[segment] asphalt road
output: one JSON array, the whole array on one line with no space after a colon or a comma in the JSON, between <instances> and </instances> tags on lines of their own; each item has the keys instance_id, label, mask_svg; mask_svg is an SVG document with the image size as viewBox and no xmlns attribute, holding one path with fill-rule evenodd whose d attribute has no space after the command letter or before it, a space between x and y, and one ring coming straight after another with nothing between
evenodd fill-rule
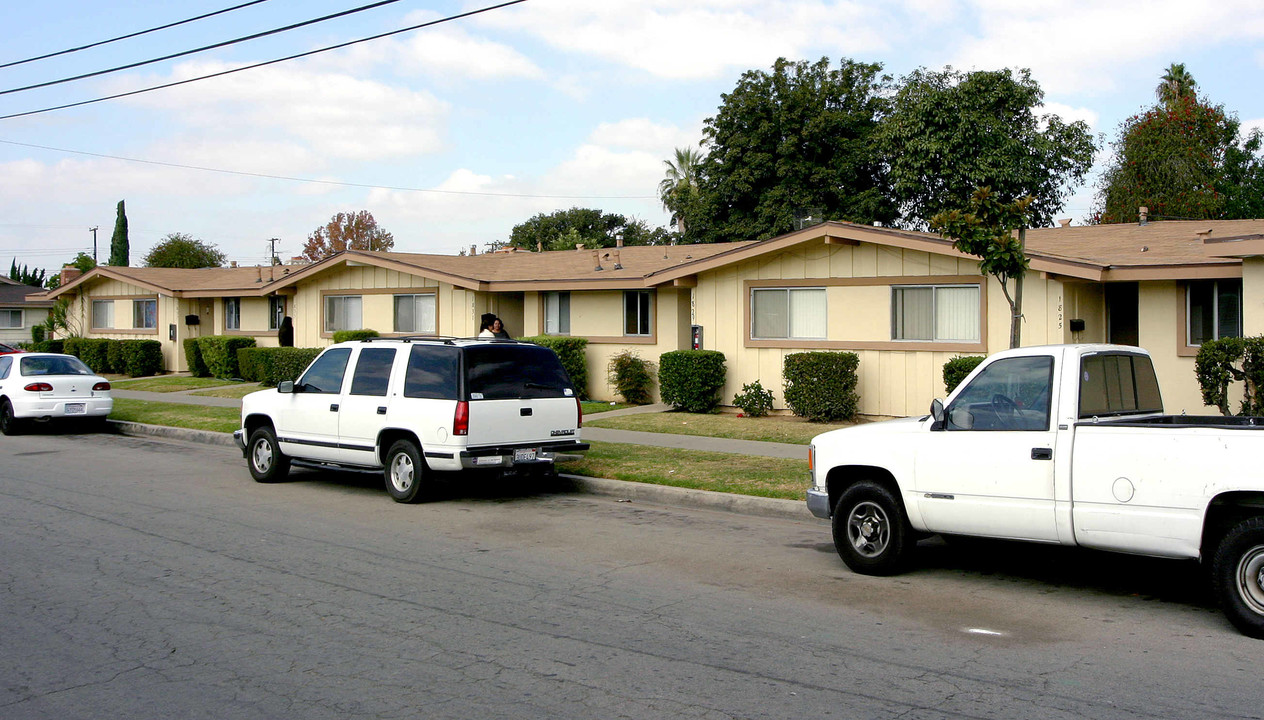
<instances>
[{"instance_id":1,"label":"asphalt road","mask_svg":"<svg viewBox=\"0 0 1264 720\"><path fill-rule=\"evenodd\" d=\"M826 523L660 506L567 492L564 487L456 489L438 503L407 507L390 502L377 475L300 471L286 484L252 483L238 454L230 449L135 437L40 434L0 440L0 718L18 718L1027 718L1245 718L1264 713L1260 643L1237 635L1212 605L1195 565L1024 546L923 544L918 570L890 580L852 575L834 555Z\"/></svg>"}]
</instances>

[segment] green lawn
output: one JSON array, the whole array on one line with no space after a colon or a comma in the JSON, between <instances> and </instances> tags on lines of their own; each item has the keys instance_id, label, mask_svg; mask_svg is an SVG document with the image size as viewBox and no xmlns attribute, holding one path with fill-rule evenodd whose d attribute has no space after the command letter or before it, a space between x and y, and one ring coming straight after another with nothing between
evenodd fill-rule
<instances>
[{"instance_id":1,"label":"green lawn","mask_svg":"<svg viewBox=\"0 0 1264 720\"><path fill-rule=\"evenodd\" d=\"M799 444L807 445L816 435L826 431L850 426L850 423L812 423L792 416L768 416L760 418L739 417L731 414L694 414L678 412L629 415L612 418L596 418L585 422L585 426L628 430Z\"/></svg>"},{"instance_id":2,"label":"green lawn","mask_svg":"<svg viewBox=\"0 0 1264 720\"><path fill-rule=\"evenodd\" d=\"M212 407L121 398L115 398L113 410L109 416L111 420L129 421L141 423L219 432L231 432L240 427L241 411L235 408Z\"/></svg>"},{"instance_id":3,"label":"green lawn","mask_svg":"<svg viewBox=\"0 0 1264 720\"><path fill-rule=\"evenodd\" d=\"M581 401L582 411L585 417L594 414L630 407L629 405L620 403L592 401Z\"/></svg>"},{"instance_id":4,"label":"green lawn","mask_svg":"<svg viewBox=\"0 0 1264 720\"><path fill-rule=\"evenodd\" d=\"M234 398L241 398L248 394L262 390L273 389L262 385L258 383L240 383L235 385L210 389L191 393L190 395Z\"/></svg>"},{"instance_id":5,"label":"green lawn","mask_svg":"<svg viewBox=\"0 0 1264 720\"><path fill-rule=\"evenodd\" d=\"M216 387L239 387L246 384L239 381L227 380L215 378L202 378L187 376L163 376L132 379L112 380L110 384L118 389L153 392L178 392ZM257 388L257 384L248 384Z\"/></svg>"}]
</instances>

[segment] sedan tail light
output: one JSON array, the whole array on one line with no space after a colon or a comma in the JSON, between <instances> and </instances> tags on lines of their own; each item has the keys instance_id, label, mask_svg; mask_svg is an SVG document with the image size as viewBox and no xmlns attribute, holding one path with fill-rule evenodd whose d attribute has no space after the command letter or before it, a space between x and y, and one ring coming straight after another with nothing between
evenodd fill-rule
<instances>
[{"instance_id":1,"label":"sedan tail light","mask_svg":"<svg viewBox=\"0 0 1264 720\"><path fill-rule=\"evenodd\" d=\"M453 436L468 436L469 406L468 401L458 401L455 410L453 425Z\"/></svg>"},{"instance_id":2,"label":"sedan tail light","mask_svg":"<svg viewBox=\"0 0 1264 720\"><path fill-rule=\"evenodd\" d=\"M37 382L35 383L31 383L25 386L24 389L29 392L52 392L53 388L51 384L43 382Z\"/></svg>"},{"instance_id":3,"label":"sedan tail light","mask_svg":"<svg viewBox=\"0 0 1264 720\"><path fill-rule=\"evenodd\" d=\"M91 390L99 392L109 391L112 387L108 381L104 381L95 384Z\"/></svg>"}]
</instances>

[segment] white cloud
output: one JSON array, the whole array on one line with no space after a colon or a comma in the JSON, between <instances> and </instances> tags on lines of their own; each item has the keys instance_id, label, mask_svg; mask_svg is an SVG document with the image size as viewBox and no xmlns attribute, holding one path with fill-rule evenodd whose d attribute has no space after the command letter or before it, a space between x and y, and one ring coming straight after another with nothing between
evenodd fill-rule
<instances>
[{"instance_id":1,"label":"white cloud","mask_svg":"<svg viewBox=\"0 0 1264 720\"><path fill-rule=\"evenodd\" d=\"M1089 126L1090 132L1096 133L1100 117L1098 112L1090 108L1084 107L1074 107L1060 103L1047 102L1033 110L1037 116L1048 114L1058 115L1063 121L1069 123L1082 120Z\"/></svg>"}]
</instances>

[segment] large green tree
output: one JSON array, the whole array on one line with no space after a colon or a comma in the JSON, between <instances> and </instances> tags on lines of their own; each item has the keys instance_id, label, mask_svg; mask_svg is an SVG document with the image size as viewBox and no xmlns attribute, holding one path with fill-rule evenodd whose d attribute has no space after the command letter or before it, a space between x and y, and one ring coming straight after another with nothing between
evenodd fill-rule
<instances>
[{"instance_id":1,"label":"large green tree","mask_svg":"<svg viewBox=\"0 0 1264 720\"><path fill-rule=\"evenodd\" d=\"M762 239L795 230L804 217L862 222L892 221L897 211L888 198L881 159L871 138L885 106L886 78L880 75L882 66L843 59L833 68L826 57L814 63L792 61L778 59L769 72L754 69L743 74L732 91L723 95L717 114L704 122L704 145L708 150L699 172L699 202L683 211L688 241L709 242Z\"/></svg>"},{"instance_id":2,"label":"large green tree","mask_svg":"<svg viewBox=\"0 0 1264 720\"><path fill-rule=\"evenodd\" d=\"M630 219L619 213L606 213L597 209L575 207L546 214L541 213L516 226L512 229L508 245L527 250L561 250L574 249L576 245L592 248L613 247L621 236L625 245L667 244L673 240L672 235L662 228L650 228L644 220Z\"/></svg>"},{"instance_id":3,"label":"large green tree","mask_svg":"<svg viewBox=\"0 0 1264 720\"><path fill-rule=\"evenodd\" d=\"M354 213L340 212L334 215L328 223L316 229L309 235L304 247L302 256L314 262L346 250L389 251L394 247L393 235L380 227L371 213L365 209Z\"/></svg>"},{"instance_id":4,"label":"large green tree","mask_svg":"<svg viewBox=\"0 0 1264 720\"><path fill-rule=\"evenodd\" d=\"M25 285L37 287L43 287L46 279L46 270L38 268L31 269L24 265L19 267L14 258L9 274L9 278Z\"/></svg>"},{"instance_id":5,"label":"large green tree","mask_svg":"<svg viewBox=\"0 0 1264 720\"><path fill-rule=\"evenodd\" d=\"M1027 70L980 71L965 73L948 68L940 72L918 69L901 80L890 112L883 118L878 138L889 169L889 180L905 226L922 227L939 212L967 207L976 188L987 186L1000 201L1008 203L1027 196L1035 198L1029 208L1033 225L1049 225L1092 166L1095 144L1088 126L1082 121L1067 123L1055 114L1036 115L1044 94Z\"/></svg>"},{"instance_id":6,"label":"large green tree","mask_svg":"<svg viewBox=\"0 0 1264 720\"><path fill-rule=\"evenodd\" d=\"M92 256L84 252L79 252L74 259L63 264L62 267L72 267L78 269L81 274L89 271L96 267L97 263ZM61 279L60 272L47 279L46 286L49 290L59 288Z\"/></svg>"},{"instance_id":7,"label":"large green tree","mask_svg":"<svg viewBox=\"0 0 1264 720\"><path fill-rule=\"evenodd\" d=\"M1264 159L1259 154L1261 143L1259 130L1241 138L1239 120L1232 114L1195 93L1196 84L1180 64L1169 67L1156 91L1160 103L1122 122L1113 145L1114 156L1100 177L1093 217L1103 223L1136 222L1139 207L1146 207L1153 218L1228 219L1253 218L1264 216Z\"/></svg>"},{"instance_id":8,"label":"large green tree","mask_svg":"<svg viewBox=\"0 0 1264 720\"><path fill-rule=\"evenodd\" d=\"M120 200L117 205L115 225L111 240L111 247L109 265L123 267L128 266L130 262L130 254L128 234L128 222L125 212L124 201Z\"/></svg>"},{"instance_id":9,"label":"large green tree","mask_svg":"<svg viewBox=\"0 0 1264 720\"><path fill-rule=\"evenodd\" d=\"M690 147L675 149L674 159L664 160L665 176L659 186L659 194L663 207L672 213L672 221L682 235L688 236L687 226L685 218L686 214L694 211L699 199L701 165L704 156L700 151Z\"/></svg>"},{"instance_id":10,"label":"large green tree","mask_svg":"<svg viewBox=\"0 0 1264 720\"><path fill-rule=\"evenodd\" d=\"M150 267L179 268L206 268L223 266L225 255L213 244L208 244L187 234L177 232L169 234L152 248L144 258L145 266Z\"/></svg>"}]
</instances>

